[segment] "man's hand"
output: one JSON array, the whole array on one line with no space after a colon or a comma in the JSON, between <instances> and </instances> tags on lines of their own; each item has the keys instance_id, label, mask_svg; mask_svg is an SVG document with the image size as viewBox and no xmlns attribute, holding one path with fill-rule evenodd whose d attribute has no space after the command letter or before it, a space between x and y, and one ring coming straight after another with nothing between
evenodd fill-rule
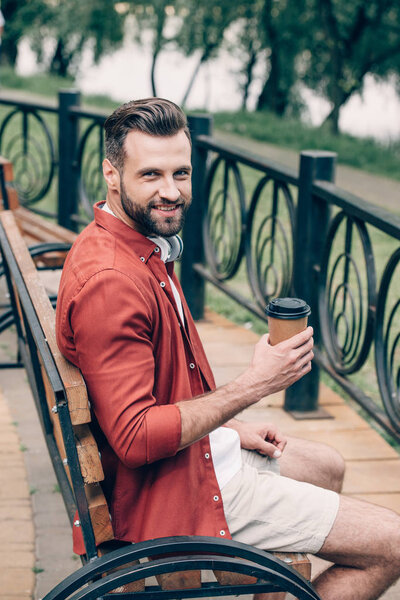
<instances>
[{"instance_id":1,"label":"man's hand","mask_svg":"<svg viewBox=\"0 0 400 600\"><path fill-rule=\"evenodd\" d=\"M310 327L291 338L273 346L269 345L269 335L264 335L256 345L251 365L244 372L233 381L213 391L197 397L189 401L180 401L176 403L181 415L181 439L179 450L183 449L218 427L225 424L243 410L256 403L264 397L287 388L311 370L311 362L313 358L313 329ZM256 442L253 437L252 447L266 451L266 446L262 442L271 443L270 436L265 440L267 433L259 431ZM272 445L275 439L273 436Z\"/></svg>"},{"instance_id":2,"label":"man's hand","mask_svg":"<svg viewBox=\"0 0 400 600\"><path fill-rule=\"evenodd\" d=\"M287 388L311 370L311 362L314 356L313 351L313 327L307 327L304 331L274 346L269 345L269 335L263 335L256 345L251 365L236 381L246 386L249 391L254 394L254 402L258 401L263 397Z\"/></svg>"},{"instance_id":3,"label":"man's hand","mask_svg":"<svg viewBox=\"0 0 400 600\"><path fill-rule=\"evenodd\" d=\"M254 422L244 422L236 419L232 419L225 425L237 431L239 435L242 449L254 450L263 455L273 458L279 458L281 455L288 441L273 423L268 423L261 424Z\"/></svg>"}]
</instances>

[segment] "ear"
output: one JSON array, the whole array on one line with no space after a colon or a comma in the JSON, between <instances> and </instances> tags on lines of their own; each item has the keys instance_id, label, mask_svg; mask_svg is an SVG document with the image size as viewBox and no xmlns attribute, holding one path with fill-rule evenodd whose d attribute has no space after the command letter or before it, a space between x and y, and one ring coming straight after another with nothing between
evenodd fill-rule
<instances>
[{"instance_id":1,"label":"ear","mask_svg":"<svg viewBox=\"0 0 400 600\"><path fill-rule=\"evenodd\" d=\"M104 159L102 164L103 170L103 175L107 184L109 190L118 191L116 192L120 193L120 175L118 170L112 164L108 159Z\"/></svg>"}]
</instances>

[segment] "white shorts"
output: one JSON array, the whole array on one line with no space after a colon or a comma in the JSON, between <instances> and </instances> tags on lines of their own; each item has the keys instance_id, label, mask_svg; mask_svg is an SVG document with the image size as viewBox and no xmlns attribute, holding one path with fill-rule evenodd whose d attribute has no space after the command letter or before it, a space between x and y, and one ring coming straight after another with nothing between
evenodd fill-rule
<instances>
[{"instance_id":1,"label":"white shorts","mask_svg":"<svg viewBox=\"0 0 400 600\"><path fill-rule=\"evenodd\" d=\"M335 521L339 505L339 495L332 491L317 487L311 484L293 480L279 475L279 460L269 459L253 451L242 450L242 468L221 490L226 520L233 539L264 550L316 553L320 550Z\"/></svg>"}]
</instances>

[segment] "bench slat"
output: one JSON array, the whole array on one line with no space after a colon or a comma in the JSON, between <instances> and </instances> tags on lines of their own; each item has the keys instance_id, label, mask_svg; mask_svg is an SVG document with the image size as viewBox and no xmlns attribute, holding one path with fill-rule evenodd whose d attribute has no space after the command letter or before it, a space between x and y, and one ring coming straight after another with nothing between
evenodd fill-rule
<instances>
[{"instance_id":1,"label":"bench slat","mask_svg":"<svg viewBox=\"0 0 400 600\"><path fill-rule=\"evenodd\" d=\"M80 371L63 357L57 346L55 334L55 314L47 294L44 289L37 271L24 241L21 237L12 212L3 210L0 214L1 221L6 231L9 242L20 268L23 277L44 332L47 342L52 353L61 377L65 385L72 425L91 422L90 413L88 404L86 386Z\"/></svg>"},{"instance_id":2,"label":"bench slat","mask_svg":"<svg viewBox=\"0 0 400 600\"><path fill-rule=\"evenodd\" d=\"M91 520L97 546L98 544L115 539L110 518L108 506L104 496L104 494L99 483L95 483L91 484L85 485L85 492L88 503Z\"/></svg>"},{"instance_id":3,"label":"bench slat","mask_svg":"<svg viewBox=\"0 0 400 600\"><path fill-rule=\"evenodd\" d=\"M77 234L64 228L56 223L47 220L22 206L20 206L13 211L20 227L30 235L40 241L58 241L67 242L72 244L75 241Z\"/></svg>"}]
</instances>

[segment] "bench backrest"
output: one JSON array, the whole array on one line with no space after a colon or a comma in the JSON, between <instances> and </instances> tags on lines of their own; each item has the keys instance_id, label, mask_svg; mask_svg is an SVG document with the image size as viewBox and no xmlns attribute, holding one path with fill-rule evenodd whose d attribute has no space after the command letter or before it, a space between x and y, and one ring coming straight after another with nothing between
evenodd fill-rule
<instances>
[{"instance_id":1,"label":"bench backrest","mask_svg":"<svg viewBox=\"0 0 400 600\"><path fill-rule=\"evenodd\" d=\"M90 430L90 411L85 383L80 372L62 356L56 344L55 331L55 312L14 217L13 210L0 211L0 241L6 275L16 322L18 338L18 349L26 369L43 430L71 523L82 528L87 559L97 555L96 546L114 538L107 504L100 483L104 477L97 444Z\"/></svg>"}]
</instances>

